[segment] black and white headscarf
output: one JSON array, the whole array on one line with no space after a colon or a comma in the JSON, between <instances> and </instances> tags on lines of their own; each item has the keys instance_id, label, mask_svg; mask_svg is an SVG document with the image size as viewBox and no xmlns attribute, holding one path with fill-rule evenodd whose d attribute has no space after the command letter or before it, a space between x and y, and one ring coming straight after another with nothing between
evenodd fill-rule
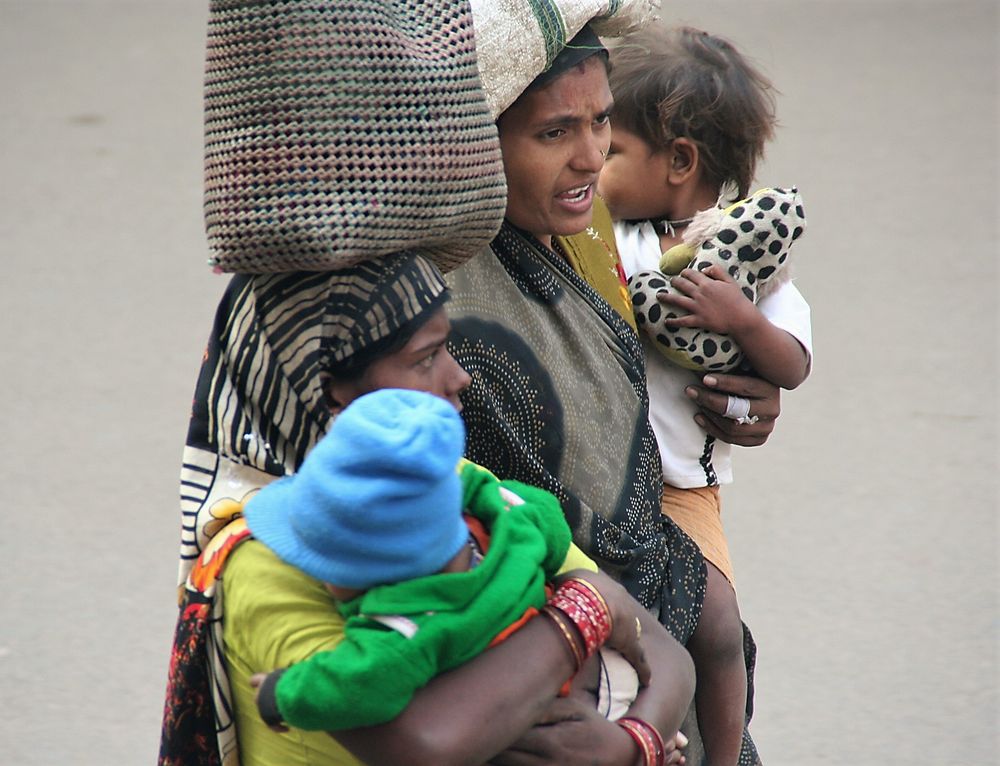
<instances>
[{"instance_id":1,"label":"black and white headscarf","mask_svg":"<svg viewBox=\"0 0 1000 766\"><path fill-rule=\"evenodd\" d=\"M405 327L442 304L448 292L443 277L430 261L417 254L396 254L337 271L233 277L219 305L196 388L180 480L182 520L180 580L183 584L191 565L213 534L232 519L249 493L299 467L309 450L327 432L332 417L323 392L323 375L380 346Z\"/></svg>"}]
</instances>

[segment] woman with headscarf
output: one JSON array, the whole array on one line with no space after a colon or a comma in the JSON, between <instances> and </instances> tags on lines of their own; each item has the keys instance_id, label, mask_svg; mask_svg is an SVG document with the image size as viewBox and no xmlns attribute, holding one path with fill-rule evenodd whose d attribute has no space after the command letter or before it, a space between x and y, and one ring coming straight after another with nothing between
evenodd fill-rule
<instances>
[{"instance_id":1,"label":"woman with headscarf","mask_svg":"<svg viewBox=\"0 0 1000 766\"><path fill-rule=\"evenodd\" d=\"M469 457L497 473L545 488L560 498L576 542L651 611L684 644L698 624L704 593L704 566L697 546L660 512L661 472L657 446L649 423L643 354L632 324L632 313L615 268L618 262L606 210L594 191L609 146L612 97L607 80L607 51L586 25L554 59L551 65L508 105L510 94L493 97L508 188L505 220L486 257L477 257L448 275L453 292L451 349L473 379L463 398ZM755 413L771 413L773 386L750 378L716 375L721 382L752 394ZM773 417L762 428L717 426L720 437L751 439L773 428ZM747 734L740 763L753 764L758 756ZM489 51L480 49L480 67L490 72ZM754 648L747 634L748 672L752 674ZM483 76L488 93L495 79ZM713 393L694 388L703 399ZM725 395L714 401L724 407Z\"/></svg>"},{"instance_id":2,"label":"woman with headscarf","mask_svg":"<svg viewBox=\"0 0 1000 766\"><path fill-rule=\"evenodd\" d=\"M185 490L198 507L192 545L202 550L187 573L170 673L160 763L170 764L221 763L356 765L352 753L370 763L480 763L512 743L538 719L573 669L559 630L534 619L499 647L420 690L401 716L382 726L336 732L336 740L323 733L294 730L277 735L259 717L250 678L258 672L287 666L338 644L345 626L322 583L281 561L261 543L251 539L241 509L258 488L285 472L295 472L332 417L355 398L388 385L426 391L460 406L458 396L470 379L448 352L447 288L436 267L416 254L396 254L340 271L233 278L223 299L199 380L185 457ZM618 586L606 579L597 581L620 632L641 619L647 656L660 667L658 685L641 691L628 713L675 732L692 691L693 675L682 649ZM621 726L595 735L592 720L573 725L576 741L561 746L553 764L585 750L631 756L630 735Z\"/></svg>"}]
</instances>

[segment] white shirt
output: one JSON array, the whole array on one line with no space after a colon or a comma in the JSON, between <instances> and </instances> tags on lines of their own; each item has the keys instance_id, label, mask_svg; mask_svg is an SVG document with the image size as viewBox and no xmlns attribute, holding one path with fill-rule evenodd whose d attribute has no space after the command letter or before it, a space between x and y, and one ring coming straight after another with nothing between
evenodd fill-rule
<instances>
[{"instance_id":1,"label":"white shirt","mask_svg":"<svg viewBox=\"0 0 1000 766\"><path fill-rule=\"evenodd\" d=\"M683 393L686 386L699 381L703 374L682 368L667 360L640 329L647 364L647 383L650 401L650 422L658 443L665 482L681 489L733 483L733 473L730 444L715 440L694 422L693 417L699 408ZM756 306L771 323L795 337L803 345L811 365L812 349L810 307L790 279L759 300ZM624 271L628 278L638 271L658 270L661 253L659 238L649 221L636 224L615 221L614 229Z\"/></svg>"}]
</instances>

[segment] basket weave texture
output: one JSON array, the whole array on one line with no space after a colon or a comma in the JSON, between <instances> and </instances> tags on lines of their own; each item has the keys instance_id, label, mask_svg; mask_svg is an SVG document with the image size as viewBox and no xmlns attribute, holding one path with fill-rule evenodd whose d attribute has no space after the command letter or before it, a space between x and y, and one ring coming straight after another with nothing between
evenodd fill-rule
<instances>
[{"instance_id":1,"label":"basket weave texture","mask_svg":"<svg viewBox=\"0 0 1000 766\"><path fill-rule=\"evenodd\" d=\"M507 198L497 133L479 77L469 3L440 0L350 0L337 3L319 0L213 0L210 5L205 91L205 218L213 265L221 271L251 273L340 269L396 251L414 250L430 257L444 272L455 267L483 248L499 230Z\"/></svg>"}]
</instances>

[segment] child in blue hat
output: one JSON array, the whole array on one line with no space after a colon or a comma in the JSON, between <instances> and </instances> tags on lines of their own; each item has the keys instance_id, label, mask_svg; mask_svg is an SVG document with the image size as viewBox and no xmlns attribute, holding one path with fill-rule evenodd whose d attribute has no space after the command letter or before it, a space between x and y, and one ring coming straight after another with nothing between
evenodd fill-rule
<instances>
[{"instance_id":1,"label":"child in blue hat","mask_svg":"<svg viewBox=\"0 0 1000 766\"><path fill-rule=\"evenodd\" d=\"M250 532L286 562L325 583L346 620L344 640L333 649L265 676L260 682L257 701L262 718L271 726L333 731L377 724L394 718L406 707L414 692L438 674L479 654L506 628L546 604L545 584L557 574L567 557L571 534L557 499L548 492L513 481L499 481L489 471L462 459L466 435L460 415L448 401L426 392L384 388L357 398L338 415L326 437L313 449L297 473L265 486L244 508Z\"/></svg>"}]
</instances>

